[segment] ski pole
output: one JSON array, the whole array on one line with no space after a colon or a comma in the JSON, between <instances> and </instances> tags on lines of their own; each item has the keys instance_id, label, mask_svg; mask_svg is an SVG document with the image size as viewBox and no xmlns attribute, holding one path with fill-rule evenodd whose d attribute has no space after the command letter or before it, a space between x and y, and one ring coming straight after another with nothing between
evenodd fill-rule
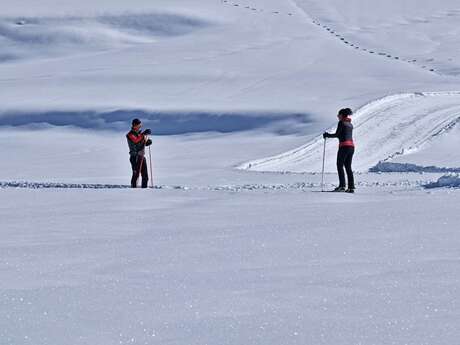
<instances>
[{"instance_id":1,"label":"ski pole","mask_svg":"<svg viewBox=\"0 0 460 345\"><path fill-rule=\"evenodd\" d=\"M324 138L323 152L322 169L321 189L322 192L324 192L324 179L325 163L326 145L326 138Z\"/></svg>"},{"instance_id":2,"label":"ski pole","mask_svg":"<svg viewBox=\"0 0 460 345\"><path fill-rule=\"evenodd\" d=\"M149 147L149 158L150 174L150 182L151 186L150 186L153 190L153 179L152 166L151 149L151 144Z\"/></svg>"}]
</instances>

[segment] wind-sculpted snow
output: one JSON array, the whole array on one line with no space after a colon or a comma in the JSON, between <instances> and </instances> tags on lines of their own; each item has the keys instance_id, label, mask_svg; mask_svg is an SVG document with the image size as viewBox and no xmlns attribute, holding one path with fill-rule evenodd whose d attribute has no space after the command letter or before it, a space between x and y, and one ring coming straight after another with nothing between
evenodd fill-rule
<instances>
[{"instance_id":1,"label":"wind-sculpted snow","mask_svg":"<svg viewBox=\"0 0 460 345\"><path fill-rule=\"evenodd\" d=\"M359 171L366 171L378 163L419 149L455 126L460 119L460 92L427 92L425 93L412 93L392 95L372 102L357 110L353 118L355 129L354 134L356 145L356 152L354 162L355 169ZM323 148L324 141L321 135L306 144L294 150L275 156L250 162L243 164L238 168L259 171L273 171L316 172L321 171ZM335 171L335 159L337 147L336 139L327 141L326 158L326 171L331 172ZM335 132L335 126L328 131Z\"/></svg>"},{"instance_id":2,"label":"wind-sculpted snow","mask_svg":"<svg viewBox=\"0 0 460 345\"><path fill-rule=\"evenodd\" d=\"M145 126L151 128L155 135L169 135L206 132L216 132L223 133L238 132L263 128L281 134L289 134L303 132L311 123L310 114L294 113L246 112L248 113L224 112L152 112L140 110L116 110L107 112L89 111L56 111L37 113L26 113L0 114L0 126L27 127L70 126L87 129L106 130L117 130L124 131L128 128L133 117L142 118Z\"/></svg>"},{"instance_id":3,"label":"wind-sculpted snow","mask_svg":"<svg viewBox=\"0 0 460 345\"><path fill-rule=\"evenodd\" d=\"M379 162L378 164L368 170L371 172L383 172L381 173L392 172L402 173L409 172L420 172L435 173L456 172L460 173L460 168L454 168L431 166L422 166L414 164L406 163L383 162Z\"/></svg>"},{"instance_id":4,"label":"wind-sculpted snow","mask_svg":"<svg viewBox=\"0 0 460 345\"><path fill-rule=\"evenodd\" d=\"M110 15L99 17L98 20L101 23L120 30L124 30L133 33L142 33L153 36L177 36L186 34L203 27L210 25L207 21L192 17L175 14L126 14L118 16Z\"/></svg>"},{"instance_id":5,"label":"wind-sculpted snow","mask_svg":"<svg viewBox=\"0 0 460 345\"><path fill-rule=\"evenodd\" d=\"M83 52L112 49L132 45L151 43L164 37L183 35L211 24L201 19L174 14L163 14L159 13L149 14L137 14L110 15L87 17L34 17L22 18L0 17L0 41L3 51L0 55L0 63L20 58L35 58L39 56L79 54Z\"/></svg>"},{"instance_id":6,"label":"wind-sculpted snow","mask_svg":"<svg viewBox=\"0 0 460 345\"><path fill-rule=\"evenodd\" d=\"M428 189L439 188L460 188L460 174L458 173L451 173L440 177L436 182L429 183L424 186L424 187Z\"/></svg>"}]
</instances>

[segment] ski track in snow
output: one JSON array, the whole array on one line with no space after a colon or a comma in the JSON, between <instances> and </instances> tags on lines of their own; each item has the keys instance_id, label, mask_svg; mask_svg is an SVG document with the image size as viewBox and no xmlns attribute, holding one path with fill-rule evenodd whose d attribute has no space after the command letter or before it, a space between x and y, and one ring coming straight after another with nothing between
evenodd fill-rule
<instances>
[{"instance_id":1,"label":"ski track in snow","mask_svg":"<svg viewBox=\"0 0 460 345\"><path fill-rule=\"evenodd\" d=\"M370 103L357 110L354 116L355 137L357 146L354 166L357 171L367 171L378 163L419 149L438 136L452 129L460 120L460 92L432 92L399 94L388 96ZM257 160L243 164L237 167L244 170L265 171L316 172L321 171L324 140L321 135L299 148L271 157ZM335 172L335 158L337 147L335 140L329 140L326 153L327 160L326 171ZM335 126L328 131L334 133Z\"/></svg>"},{"instance_id":2,"label":"ski track in snow","mask_svg":"<svg viewBox=\"0 0 460 345\"><path fill-rule=\"evenodd\" d=\"M358 51L372 55L389 59L398 62L409 63L431 73L441 74L427 64L418 65L418 60L414 58L403 57L403 54L394 54L367 47L363 47L359 44L348 39L334 29L327 25L322 23L317 19L313 18L311 15L306 13L300 6L296 5L296 7L306 15L311 21L315 25L325 30L329 34L345 45ZM262 13L274 15L281 15L294 16L294 12L285 12L277 10L273 10L265 9L250 5L245 5L227 0L221 0L222 4L247 10L253 11L257 13Z\"/></svg>"},{"instance_id":3,"label":"ski track in snow","mask_svg":"<svg viewBox=\"0 0 460 345\"><path fill-rule=\"evenodd\" d=\"M321 187L321 183L311 182L295 182L297 183L279 184L252 184L232 185L210 186L196 186L174 185L158 185L152 186L154 190L202 191L227 192L274 191L303 191ZM71 183L47 182L13 181L0 181L0 189L81 189L104 190L131 189L129 185L107 184ZM359 187L377 187L388 188L392 187L409 188L418 188L433 183L433 180L407 180L389 181L361 181L356 184ZM331 189L336 185L328 183L324 185L327 189Z\"/></svg>"}]
</instances>

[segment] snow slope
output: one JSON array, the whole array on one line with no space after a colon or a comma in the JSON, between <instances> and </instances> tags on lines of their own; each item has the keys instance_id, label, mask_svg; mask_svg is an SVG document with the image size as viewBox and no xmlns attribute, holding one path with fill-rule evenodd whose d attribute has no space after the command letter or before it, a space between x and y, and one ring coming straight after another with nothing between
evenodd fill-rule
<instances>
[{"instance_id":1,"label":"snow slope","mask_svg":"<svg viewBox=\"0 0 460 345\"><path fill-rule=\"evenodd\" d=\"M367 54L373 54L376 58L387 59L396 59L410 63L419 68L434 71L434 73L455 77L459 75L460 63L457 47L460 42L458 22L460 15L460 7L457 1L449 0L443 0L435 2L427 0L408 0L385 2L371 2L364 0L353 0L345 2L340 0L313 1L309 0L296 0L297 4L311 16L323 29L337 38L347 42Z\"/></svg>"},{"instance_id":2,"label":"snow slope","mask_svg":"<svg viewBox=\"0 0 460 345\"><path fill-rule=\"evenodd\" d=\"M447 132L455 126L460 119L460 92L440 92L436 93L418 93L394 95L372 102L356 111L353 117L355 142L357 146L354 168L359 171L366 171L381 161L385 161L398 156L421 149L439 136ZM316 172L321 171L324 139L320 136L308 143L296 149L280 155L243 164L238 168L259 171L273 171ZM335 163L334 159L337 145L335 139L328 141L326 152L327 162L326 171L331 172L335 171ZM336 128L330 128L328 132L334 132Z\"/></svg>"},{"instance_id":3,"label":"snow slope","mask_svg":"<svg viewBox=\"0 0 460 345\"><path fill-rule=\"evenodd\" d=\"M162 13L152 13L150 14L127 14L91 16L37 17L18 18L4 17L0 18L0 39L3 45L3 51L0 58L0 62L11 62L17 60L29 60L38 58L74 55L80 55L86 53L120 49L137 45L150 44L161 38L184 35L211 24L190 16Z\"/></svg>"},{"instance_id":4,"label":"snow slope","mask_svg":"<svg viewBox=\"0 0 460 345\"><path fill-rule=\"evenodd\" d=\"M192 6L186 1L134 2L127 5L120 1L95 3L82 1L77 4L67 1L57 2L49 0L49 6L32 4L28 6L13 5L0 16L3 61L0 65L0 113L22 117L25 111L29 115L60 111L74 112L89 111L96 117L99 112L116 110L129 111L134 109L162 112L183 113L184 118L192 111L221 112L260 112L297 113L315 116L316 121L324 123L327 114L344 105L357 106L389 93L435 89L455 91L458 80L435 74L401 61L379 58L342 44L322 28L313 23L314 16L294 2L264 1L234 1L229 3L213 0L200 1ZM66 124L74 125L69 117ZM25 25L17 25L18 21L23 21Z\"/></svg>"}]
</instances>

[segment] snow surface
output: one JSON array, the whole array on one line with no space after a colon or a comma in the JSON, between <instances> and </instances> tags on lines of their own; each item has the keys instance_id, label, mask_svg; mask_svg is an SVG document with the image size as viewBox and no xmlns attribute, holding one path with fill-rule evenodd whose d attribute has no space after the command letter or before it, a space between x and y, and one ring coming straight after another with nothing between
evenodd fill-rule
<instances>
[{"instance_id":1,"label":"snow surface","mask_svg":"<svg viewBox=\"0 0 460 345\"><path fill-rule=\"evenodd\" d=\"M306 0L301 0L297 2L325 29L347 42L370 54L374 54L380 57L404 61L438 74L458 76L460 69L460 62L456 47L459 42L459 29L457 25L460 14L460 9L455 1L445 0L434 2L427 0L409 0L386 2L372 2L361 0L353 0L345 2L338 0L326 0L321 2Z\"/></svg>"},{"instance_id":2,"label":"snow surface","mask_svg":"<svg viewBox=\"0 0 460 345\"><path fill-rule=\"evenodd\" d=\"M138 1L125 5L121 0L108 5L106 1L96 3L82 1L77 5L70 1L58 2L48 0L50 6L40 6L35 15L36 4L31 4L27 11L15 3L0 19L5 28L1 37L5 42L2 54L9 57L0 65L1 103L3 112L17 115L26 110L29 114L57 111L98 111L139 109L153 111L239 111L298 112L315 115L317 121L330 124L331 120L324 121L344 104L355 107L385 95L405 91L456 90L458 84L456 78L435 74L405 62L380 58L341 44L327 32L313 23L315 17L304 10L305 2L253 1L240 1L239 6L214 0L205 0L191 5L186 1L154 2ZM185 20L195 24L188 26L186 35L158 35L158 29L143 30L142 22L160 21L167 31L175 32ZM16 25L18 20L23 20L26 25Z\"/></svg>"},{"instance_id":3,"label":"snow surface","mask_svg":"<svg viewBox=\"0 0 460 345\"><path fill-rule=\"evenodd\" d=\"M433 166L420 166L415 164L407 163L383 162L379 162L378 164L368 170L371 172L426 172L430 173L451 172L460 172L460 168L452 168Z\"/></svg>"},{"instance_id":4,"label":"snow surface","mask_svg":"<svg viewBox=\"0 0 460 345\"><path fill-rule=\"evenodd\" d=\"M457 173L451 173L453 174L448 174L441 177L435 182L429 184L424 187L428 188L435 188L452 187L456 187L456 188L460 187L460 175Z\"/></svg>"},{"instance_id":5,"label":"snow surface","mask_svg":"<svg viewBox=\"0 0 460 345\"><path fill-rule=\"evenodd\" d=\"M354 166L357 171L366 171L381 161L389 160L394 157L418 150L439 136L453 128L460 119L460 93L454 92L444 93L421 93L394 95L372 102L357 110L353 117L355 142L357 152ZM324 141L321 135L308 143L296 149L277 156L246 163L239 168L262 171L272 171L317 172L322 170L322 161ZM326 171L330 172L335 171L335 160L330 158L334 156L338 146L329 144L326 149L327 164ZM336 128L331 128L329 132L334 133Z\"/></svg>"},{"instance_id":6,"label":"snow surface","mask_svg":"<svg viewBox=\"0 0 460 345\"><path fill-rule=\"evenodd\" d=\"M365 0L299 0L282 2L273 0L129 0L20 0L2 3L0 18L0 254L0 345L226 344L295 345L403 344L455 345L460 337L459 192L457 175L444 173L460 168L458 117L460 108L458 20L460 9L457 1L402 0L376 3ZM357 150L355 163L357 194L321 193L321 131L335 126L337 109L346 106L358 110L355 117ZM126 133L133 117L140 117L154 132L152 149L155 189L131 190ZM336 142L328 141L325 187L330 190L338 183L334 167ZM366 172L377 164L395 167L415 167L412 172Z\"/></svg>"},{"instance_id":7,"label":"snow surface","mask_svg":"<svg viewBox=\"0 0 460 345\"><path fill-rule=\"evenodd\" d=\"M458 193L448 194L405 193L396 195L366 190L355 196L293 192L268 195L262 192L230 193L151 191L133 193L129 191L93 191L13 190L1 190L3 202L0 211L2 219L8 218L7 228L2 227L2 265L0 323L2 344L130 344L248 344L453 344L458 338L459 303L458 226Z\"/></svg>"}]
</instances>

